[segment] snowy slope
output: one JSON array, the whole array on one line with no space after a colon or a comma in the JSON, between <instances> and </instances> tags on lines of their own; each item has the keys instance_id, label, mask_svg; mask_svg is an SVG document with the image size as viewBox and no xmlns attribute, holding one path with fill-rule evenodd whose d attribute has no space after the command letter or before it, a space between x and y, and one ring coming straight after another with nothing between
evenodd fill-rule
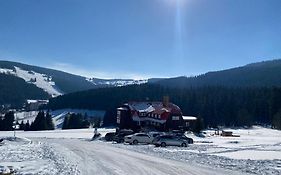
<instances>
[{"instance_id":1,"label":"snowy slope","mask_svg":"<svg viewBox=\"0 0 281 175\"><path fill-rule=\"evenodd\" d=\"M130 85L138 84L138 85L147 83L148 81L147 79L141 80L125 79L111 79L107 80L103 79L90 78L86 78L86 80L97 86L109 86L118 87Z\"/></svg>"},{"instance_id":2,"label":"snowy slope","mask_svg":"<svg viewBox=\"0 0 281 175\"><path fill-rule=\"evenodd\" d=\"M47 75L38 73L33 71L27 71L22 69L18 67L14 67L15 69L15 70L0 68L0 73L8 74L16 76L23 79L28 83L31 83L42 89L53 97L58 96L63 94L63 93L56 85L54 81L52 81L52 77Z\"/></svg>"},{"instance_id":3,"label":"snowy slope","mask_svg":"<svg viewBox=\"0 0 281 175\"><path fill-rule=\"evenodd\" d=\"M15 67L16 73L15 71L16 76L17 76L25 80L26 82L31 83L37 86L37 87L42 89L52 96L54 97L63 94L63 92L59 90L59 88L54 84L56 83L52 81L52 77L32 71L26 71L21 69L17 67Z\"/></svg>"}]
</instances>

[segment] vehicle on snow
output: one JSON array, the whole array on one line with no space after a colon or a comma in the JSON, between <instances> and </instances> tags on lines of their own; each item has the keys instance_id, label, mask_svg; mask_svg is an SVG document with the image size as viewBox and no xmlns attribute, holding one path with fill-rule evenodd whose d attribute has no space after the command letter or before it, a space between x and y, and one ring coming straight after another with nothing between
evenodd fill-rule
<instances>
[{"instance_id":1,"label":"vehicle on snow","mask_svg":"<svg viewBox=\"0 0 281 175\"><path fill-rule=\"evenodd\" d=\"M170 146L178 146L187 147L188 144L193 143L193 140L192 139L187 137L185 138L182 136L166 135L161 135L163 136L156 137L152 142L154 145L158 147L159 146L163 147Z\"/></svg>"},{"instance_id":2,"label":"vehicle on snow","mask_svg":"<svg viewBox=\"0 0 281 175\"><path fill-rule=\"evenodd\" d=\"M110 133L106 133L105 138L104 136L105 141L113 141L114 138L116 134L115 132L108 132Z\"/></svg>"},{"instance_id":3,"label":"vehicle on snow","mask_svg":"<svg viewBox=\"0 0 281 175\"><path fill-rule=\"evenodd\" d=\"M135 132L133 130L123 129L125 130L121 130L113 137L113 141L119 143L123 143L124 142L124 138L125 136L133 134Z\"/></svg>"},{"instance_id":4,"label":"vehicle on snow","mask_svg":"<svg viewBox=\"0 0 281 175\"><path fill-rule=\"evenodd\" d=\"M148 134L144 133L134 133L136 134L125 136L124 138L124 142L126 143L133 144L144 143L148 144L153 142L151 141L155 138L154 137Z\"/></svg>"}]
</instances>

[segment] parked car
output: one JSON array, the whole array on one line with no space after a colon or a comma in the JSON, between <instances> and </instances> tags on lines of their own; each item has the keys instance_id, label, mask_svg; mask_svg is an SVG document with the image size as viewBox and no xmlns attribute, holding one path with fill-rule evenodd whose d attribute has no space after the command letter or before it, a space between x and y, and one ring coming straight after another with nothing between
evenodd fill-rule
<instances>
[{"instance_id":1,"label":"parked car","mask_svg":"<svg viewBox=\"0 0 281 175\"><path fill-rule=\"evenodd\" d=\"M146 143L152 143L152 141L154 138L154 137L148 134L142 133L135 133L137 134L129 135L124 137L124 142L127 143L131 144Z\"/></svg>"},{"instance_id":2,"label":"parked car","mask_svg":"<svg viewBox=\"0 0 281 175\"><path fill-rule=\"evenodd\" d=\"M147 133L154 138L159 137L157 136L165 135L165 133L163 132L157 132L154 131Z\"/></svg>"},{"instance_id":3,"label":"parked car","mask_svg":"<svg viewBox=\"0 0 281 175\"><path fill-rule=\"evenodd\" d=\"M183 135L179 137L181 138L180 139L186 140L188 144L193 144L193 139L188 137L184 135Z\"/></svg>"},{"instance_id":4,"label":"parked car","mask_svg":"<svg viewBox=\"0 0 281 175\"><path fill-rule=\"evenodd\" d=\"M114 138L116 134L115 132L110 132L106 134L104 138L106 142L107 141L113 141Z\"/></svg>"},{"instance_id":5,"label":"parked car","mask_svg":"<svg viewBox=\"0 0 281 175\"><path fill-rule=\"evenodd\" d=\"M125 136L133 134L135 132L133 130L129 130L125 129L127 130L121 130L114 136L113 141L117 142L118 143L123 143L124 142L124 138Z\"/></svg>"},{"instance_id":6,"label":"parked car","mask_svg":"<svg viewBox=\"0 0 281 175\"><path fill-rule=\"evenodd\" d=\"M162 135L164 136L160 136L154 139L152 143L156 146L166 147L167 146L180 146L185 147L189 144L190 140L188 139L184 139L181 137L176 136L172 135Z\"/></svg>"}]
</instances>

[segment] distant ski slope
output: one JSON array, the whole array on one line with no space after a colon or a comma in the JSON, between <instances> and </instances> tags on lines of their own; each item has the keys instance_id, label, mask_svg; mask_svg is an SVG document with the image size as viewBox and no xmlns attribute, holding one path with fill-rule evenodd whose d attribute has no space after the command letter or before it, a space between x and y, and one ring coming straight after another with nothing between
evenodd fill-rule
<instances>
[{"instance_id":1,"label":"distant ski slope","mask_svg":"<svg viewBox=\"0 0 281 175\"><path fill-rule=\"evenodd\" d=\"M27 71L22 69L18 67L13 67L16 69L14 70L1 68L0 71L0 73L3 73L13 75L23 79L28 83L31 83L42 89L46 92L53 97L55 97L59 95L62 95L63 93L56 85L54 81L52 81L52 77L47 75L38 73L34 71Z\"/></svg>"}]
</instances>

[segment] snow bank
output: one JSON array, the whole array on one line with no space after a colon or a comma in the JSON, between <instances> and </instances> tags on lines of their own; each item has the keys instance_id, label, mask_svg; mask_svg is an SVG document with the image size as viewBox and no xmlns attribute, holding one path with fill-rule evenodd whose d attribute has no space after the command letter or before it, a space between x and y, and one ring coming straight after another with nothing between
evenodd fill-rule
<instances>
[{"instance_id":1,"label":"snow bank","mask_svg":"<svg viewBox=\"0 0 281 175\"><path fill-rule=\"evenodd\" d=\"M94 129L70 129L68 130L60 130L40 131L17 131L16 133L17 137L26 138L61 138L80 139L90 139L93 137L94 133ZM12 131L0 131L0 138L5 137L13 137L14 132ZM103 136L108 132L114 132L115 130L116 129L98 128L98 132L102 134Z\"/></svg>"},{"instance_id":2,"label":"snow bank","mask_svg":"<svg viewBox=\"0 0 281 175\"><path fill-rule=\"evenodd\" d=\"M26 142L26 139L22 138L16 138L15 140L11 139L7 142L2 146L0 146L0 173L6 173L10 171L10 169L14 169L17 174L27 175L44 174L54 175L59 174L81 174L77 168L77 162L75 162L75 155L71 155L74 159L69 160L65 158L64 154L72 154L66 148L55 145L45 143L35 142ZM60 149L60 152L56 151Z\"/></svg>"}]
</instances>

